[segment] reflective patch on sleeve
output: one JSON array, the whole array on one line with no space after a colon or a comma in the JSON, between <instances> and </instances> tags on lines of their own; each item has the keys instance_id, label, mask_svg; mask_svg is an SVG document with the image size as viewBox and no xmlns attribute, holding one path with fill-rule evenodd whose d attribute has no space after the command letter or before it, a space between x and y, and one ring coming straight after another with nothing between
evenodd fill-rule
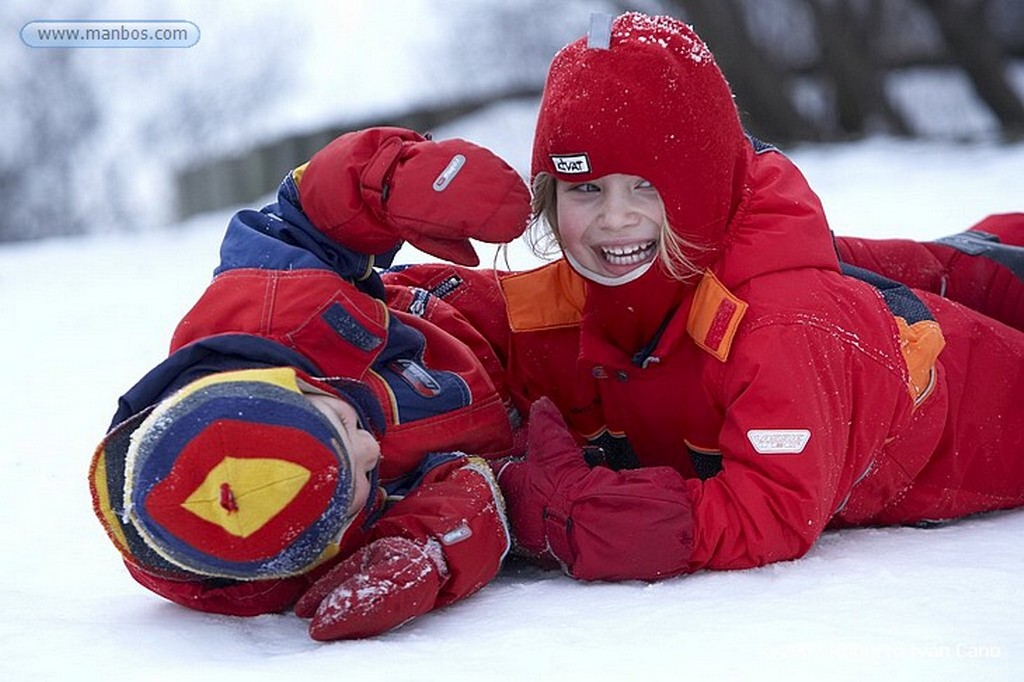
<instances>
[{"instance_id":1,"label":"reflective patch on sleeve","mask_svg":"<svg viewBox=\"0 0 1024 682\"><path fill-rule=\"evenodd\" d=\"M430 293L423 289L416 287L410 287L409 291L412 295L412 298L406 309L409 313L419 317L424 317L430 298Z\"/></svg>"},{"instance_id":2,"label":"reflective patch on sleeve","mask_svg":"<svg viewBox=\"0 0 1024 682\"><path fill-rule=\"evenodd\" d=\"M757 453L769 455L782 454L799 454L804 450L811 436L811 431L804 429L766 429L760 430L752 429L747 431L747 438Z\"/></svg>"},{"instance_id":3,"label":"reflective patch on sleeve","mask_svg":"<svg viewBox=\"0 0 1024 682\"><path fill-rule=\"evenodd\" d=\"M441 386L428 369L412 360L399 358L392 361L388 366L391 371L405 382L411 389L424 398L433 398L441 393Z\"/></svg>"}]
</instances>

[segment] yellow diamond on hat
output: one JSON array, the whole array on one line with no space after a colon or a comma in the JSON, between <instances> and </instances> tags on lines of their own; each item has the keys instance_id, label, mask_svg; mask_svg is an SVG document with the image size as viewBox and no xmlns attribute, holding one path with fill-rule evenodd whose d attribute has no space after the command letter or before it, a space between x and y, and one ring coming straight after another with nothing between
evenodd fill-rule
<instances>
[{"instance_id":1,"label":"yellow diamond on hat","mask_svg":"<svg viewBox=\"0 0 1024 682\"><path fill-rule=\"evenodd\" d=\"M256 532L291 502L299 493L310 478L311 472L303 466L285 460L269 458L245 458L225 457L218 465L211 469L205 479L182 504L184 508L199 517L221 527L229 533L245 539ZM231 504L224 504L225 495L230 496Z\"/></svg>"}]
</instances>

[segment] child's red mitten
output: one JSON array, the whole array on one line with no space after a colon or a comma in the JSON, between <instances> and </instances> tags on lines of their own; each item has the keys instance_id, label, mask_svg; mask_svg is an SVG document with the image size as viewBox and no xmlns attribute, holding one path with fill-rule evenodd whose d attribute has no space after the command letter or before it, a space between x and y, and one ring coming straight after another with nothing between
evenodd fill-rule
<instances>
[{"instance_id":1,"label":"child's red mitten","mask_svg":"<svg viewBox=\"0 0 1024 682\"><path fill-rule=\"evenodd\" d=\"M385 537L364 546L317 581L299 600L295 607L297 616L312 619L309 630L311 638L322 641L371 637L385 632L431 610L448 573L440 545L432 540L422 542L400 537Z\"/></svg>"},{"instance_id":2,"label":"child's red mitten","mask_svg":"<svg viewBox=\"0 0 1024 682\"><path fill-rule=\"evenodd\" d=\"M509 519L517 548L534 558L554 560L564 564L568 558L560 553L560 542L553 546L548 532L550 524L564 523L575 487L590 473L581 447L577 444L555 405L547 398L541 398L532 405L528 425L527 458L504 463L498 471L498 481L506 499Z\"/></svg>"},{"instance_id":3,"label":"child's red mitten","mask_svg":"<svg viewBox=\"0 0 1024 682\"><path fill-rule=\"evenodd\" d=\"M457 264L475 266L480 262L470 242L470 238L493 243L506 243L518 237L526 227L530 211L530 194L519 174L493 152L463 139L451 139L435 142L402 128L374 128L341 136L315 155L300 175L299 190L303 211L323 233L345 246L367 254L381 254L406 241L425 252Z\"/></svg>"}]
</instances>

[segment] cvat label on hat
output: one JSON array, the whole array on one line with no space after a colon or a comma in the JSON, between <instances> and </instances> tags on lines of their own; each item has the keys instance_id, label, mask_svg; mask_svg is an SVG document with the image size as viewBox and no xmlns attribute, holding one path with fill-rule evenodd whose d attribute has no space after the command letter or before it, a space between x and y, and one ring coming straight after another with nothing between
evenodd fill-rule
<instances>
[{"instance_id":1,"label":"cvat label on hat","mask_svg":"<svg viewBox=\"0 0 1024 682\"><path fill-rule=\"evenodd\" d=\"M794 429L790 430L778 429L752 430L747 431L747 437L756 452L760 454L798 454L803 451L811 435L810 431L805 429Z\"/></svg>"},{"instance_id":2,"label":"cvat label on hat","mask_svg":"<svg viewBox=\"0 0 1024 682\"><path fill-rule=\"evenodd\" d=\"M587 154L577 154L573 155L551 155L550 157L554 165L556 172L564 174L585 174L591 172L591 168Z\"/></svg>"}]
</instances>

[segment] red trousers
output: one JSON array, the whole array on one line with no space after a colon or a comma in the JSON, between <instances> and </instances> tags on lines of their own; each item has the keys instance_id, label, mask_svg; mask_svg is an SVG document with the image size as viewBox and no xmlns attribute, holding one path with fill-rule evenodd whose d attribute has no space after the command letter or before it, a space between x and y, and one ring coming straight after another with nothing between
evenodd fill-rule
<instances>
[{"instance_id":1,"label":"red trousers","mask_svg":"<svg viewBox=\"0 0 1024 682\"><path fill-rule=\"evenodd\" d=\"M1024 218L1024 214L992 215L960 235L928 243L905 240L837 239L837 249L842 261L873 271L917 289L941 325L947 344L940 358L948 393L946 427L932 459L915 478L913 489L886 510L878 521L897 523L925 519L952 518L983 510L1024 505L1024 333Z\"/></svg>"},{"instance_id":2,"label":"red trousers","mask_svg":"<svg viewBox=\"0 0 1024 682\"><path fill-rule=\"evenodd\" d=\"M919 242L898 239L880 240L842 237L835 240L841 261L864 268L903 283L912 288L930 292L961 304L1019 330L1024 330L1024 213L991 215L960 235L933 242Z\"/></svg>"}]
</instances>

